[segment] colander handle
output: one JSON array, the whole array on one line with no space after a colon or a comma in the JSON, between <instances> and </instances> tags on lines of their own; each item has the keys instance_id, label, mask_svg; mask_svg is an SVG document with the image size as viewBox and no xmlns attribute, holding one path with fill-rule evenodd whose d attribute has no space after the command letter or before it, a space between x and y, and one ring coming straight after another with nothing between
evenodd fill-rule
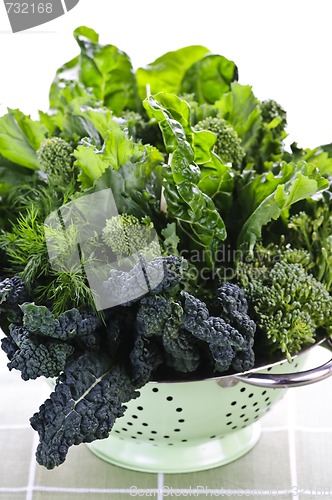
<instances>
[{"instance_id":1,"label":"colander handle","mask_svg":"<svg viewBox=\"0 0 332 500\"><path fill-rule=\"evenodd\" d=\"M253 373L255 372L239 375L235 375L234 378L247 384L267 388L287 388L305 386L326 379L332 375L332 359L318 367L308 370L295 373L282 374L260 373ZM332 351L332 343L331 339L328 339L320 345Z\"/></svg>"}]
</instances>

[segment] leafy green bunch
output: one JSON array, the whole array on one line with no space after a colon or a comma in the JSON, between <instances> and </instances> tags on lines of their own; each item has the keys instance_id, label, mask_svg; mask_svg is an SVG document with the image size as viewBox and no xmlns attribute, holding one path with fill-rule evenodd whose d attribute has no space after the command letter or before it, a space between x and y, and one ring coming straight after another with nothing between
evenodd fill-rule
<instances>
[{"instance_id":1,"label":"leafy green bunch","mask_svg":"<svg viewBox=\"0 0 332 500\"><path fill-rule=\"evenodd\" d=\"M125 403L138 396L138 390L151 379L205 377L249 370L271 359L290 358L316 341L319 335L331 335L331 288L332 278L331 209L332 145L308 149L292 144L289 151L285 147L287 116L282 106L272 99L261 101L250 86L241 84L236 63L197 44L168 52L146 66L135 70L128 54L111 44L101 45L96 31L82 25L73 32L80 53L57 70L50 89L50 108L34 120L17 109L10 109L0 120L0 324L5 334L1 344L8 358L8 368L19 370L24 380L45 376L57 379L54 391L31 419L31 426L40 434L37 461L50 469L63 463L71 445L107 437L116 419L125 413Z\"/></svg>"}]
</instances>

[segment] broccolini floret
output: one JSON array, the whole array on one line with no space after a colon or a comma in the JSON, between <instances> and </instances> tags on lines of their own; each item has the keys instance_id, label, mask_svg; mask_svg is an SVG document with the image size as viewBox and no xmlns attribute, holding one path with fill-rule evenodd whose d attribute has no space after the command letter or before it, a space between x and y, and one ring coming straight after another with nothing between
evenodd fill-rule
<instances>
[{"instance_id":1,"label":"broccolini floret","mask_svg":"<svg viewBox=\"0 0 332 500\"><path fill-rule=\"evenodd\" d=\"M155 253L155 256L159 255L158 250L158 246L151 244L151 241L154 233L152 233L153 225L151 221L148 217L144 217L141 222L136 216L125 214L121 214L112 217L106 220L106 224L102 232L102 239L112 250L116 254L120 256L129 256L142 251Z\"/></svg>"},{"instance_id":2,"label":"broccolini floret","mask_svg":"<svg viewBox=\"0 0 332 500\"><path fill-rule=\"evenodd\" d=\"M73 165L75 159L73 155L74 148L66 141L59 137L52 137L44 140L41 144L37 154L40 163L43 170L47 175L49 179L51 179L55 182L60 182L65 183L71 181L73 174Z\"/></svg>"},{"instance_id":3,"label":"broccolini floret","mask_svg":"<svg viewBox=\"0 0 332 500\"><path fill-rule=\"evenodd\" d=\"M290 249L285 258L281 249L278 260L272 260L268 263L257 259L250 263L242 262L238 264L239 281L247 296L249 301L253 319L255 319L257 326L267 339L271 347L271 352L281 350L289 359L307 345L315 342L316 330L322 327L329 335L332 330L332 298L323 284L317 280L298 262L290 262Z\"/></svg>"},{"instance_id":4,"label":"broccolini floret","mask_svg":"<svg viewBox=\"0 0 332 500\"><path fill-rule=\"evenodd\" d=\"M272 122L276 124L273 128L275 134L278 134L284 130L287 124L287 116L286 112L281 105L271 98L260 103L262 118L264 123L268 125Z\"/></svg>"},{"instance_id":5,"label":"broccolini floret","mask_svg":"<svg viewBox=\"0 0 332 500\"><path fill-rule=\"evenodd\" d=\"M198 122L195 126L196 130L208 130L216 134L216 142L214 148L215 153L219 156L224 163L231 163L235 167L240 165L245 155L245 152L241 144L241 140L237 133L229 123L225 119L218 117L208 117Z\"/></svg>"}]
</instances>

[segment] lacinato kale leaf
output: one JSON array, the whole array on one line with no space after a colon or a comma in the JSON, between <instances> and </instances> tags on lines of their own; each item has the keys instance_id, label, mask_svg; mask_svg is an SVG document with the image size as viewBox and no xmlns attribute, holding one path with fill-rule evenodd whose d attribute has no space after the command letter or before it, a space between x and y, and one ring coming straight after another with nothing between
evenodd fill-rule
<instances>
[{"instance_id":1,"label":"lacinato kale leaf","mask_svg":"<svg viewBox=\"0 0 332 500\"><path fill-rule=\"evenodd\" d=\"M16 369L20 371L23 380L35 379L41 376L48 377L57 377L64 369L69 356L74 352L74 347L60 341L56 341L52 339L44 340L32 334L22 327L11 325L9 336L2 339L1 346L4 351L7 355L10 361L7 365L9 370Z\"/></svg>"},{"instance_id":2,"label":"lacinato kale leaf","mask_svg":"<svg viewBox=\"0 0 332 500\"><path fill-rule=\"evenodd\" d=\"M37 335L49 337L62 340L69 340L77 337L89 335L94 332L100 323L100 321L93 312L85 311L81 312L75 308L64 312L57 317L45 306L39 306L32 303L25 303L20 306L23 312L23 326L29 331Z\"/></svg>"},{"instance_id":3,"label":"lacinato kale leaf","mask_svg":"<svg viewBox=\"0 0 332 500\"><path fill-rule=\"evenodd\" d=\"M65 372L59 376L54 390L48 399L41 406L38 413L34 414L30 421L33 428L38 432L40 439L36 454L37 462L49 469L52 469L64 462L70 446L107 437L116 419L124 414L125 408L123 404L139 396L123 367L117 366L112 366L108 358L101 355L87 353L67 365Z\"/></svg>"}]
</instances>

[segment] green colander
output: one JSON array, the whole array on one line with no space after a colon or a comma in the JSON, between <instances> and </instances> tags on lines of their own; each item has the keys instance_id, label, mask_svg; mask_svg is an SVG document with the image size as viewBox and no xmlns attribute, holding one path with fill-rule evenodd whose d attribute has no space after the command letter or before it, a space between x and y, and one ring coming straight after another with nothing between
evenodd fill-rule
<instances>
[{"instance_id":1,"label":"green colander","mask_svg":"<svg viewBox=\"0 0 332 500\"><path fill-rule=\"evenodd\" d=\"M128 403L124 416L118 418L108 438L91 443L87 445L94 454L110 463L133 470L148 472L183 473L209 469L226 464L240 457L250 450L258 441L261 430L259 420L286 392L288 388L309 384L324 379L332 374L332 360L317 368L302 372L308 357L309 349L289 362L285 361L239 374L195 381L177 382L150 382L140 390L140 397ZM330 348L330 343L326 341L320 345Z\"/></svg>"}]
</instances>

